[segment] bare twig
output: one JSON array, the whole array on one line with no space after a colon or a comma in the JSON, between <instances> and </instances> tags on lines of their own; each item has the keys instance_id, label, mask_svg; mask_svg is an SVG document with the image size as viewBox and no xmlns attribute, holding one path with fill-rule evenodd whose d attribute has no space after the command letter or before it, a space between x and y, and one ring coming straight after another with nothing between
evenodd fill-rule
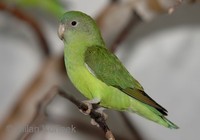
<instances>
[{"instance_id":1,"label":"bare twig","mask_svg":"<svg viewBox=\"0 0 200 140\"><path fill-rule=\"evenodd\" d=\"M20 136L19 132L15 132L14 129L23 126L25 126L31 122L38 111L36 110L38 109L37 104L46 96L47 92L52 86L56 85L60 82L59 75L59 70L58 68L60 64L60 58L55 57L57 58L53 58L46 60L41 69L33 80L30 84L30 85L26 87L21 95L14 105L10 113L3 122L0 126L0 139L5 140L12 140L16 139ZM12 127L8 132L6 128L9 126L13 126Z\"/></svg>"},{"instance_id":2,"label":"bare twig","mask_svg":"<svg viewBox=\"0 0 200 140\"><path fill-rule=\"evenodd\" d=\"M31 128L36 128L37 126L37 128L41 127L44 123L46 119L46 113L45 115L46 109L49 104L54 98L56 96L57 86L53 86L55 87L52 87L42 99L38 102L37 106L37 110L33 119L29 125L27 126ZM27 140L36 132L31 132L27 131L23 133L22 136L18 137L20 138L18 139Z\"/></svg>"},{"instance_id":3,"label":"bare twig","mask_svg":"<svg viewBox=\"0 0 200 140\"><path fill-rule=\"evenodd\" d=\"M198 1L196 0L190 0L189 2L193 4L194 3Z\"/></svg>"},{"instance_id":4,"label":"bare twig","mask_svg":"<svg viewBox=\"0 0 200 140\"><path fill-rule=\"evenodd\" d=\"M89 114L90 117L95 120L104 132L105 133L105 137L109 140L115 140L115 139L107 124L106 123L104 116L102 116L98 111L97 113L95 109L91 109L91 112ZM59 89L58 91L59 95L60 95L65 98L69 100L78 107L78 108L84 112L88 109L88 106L76 99L72 96L63 91L64 90Z\"/></svg>"},{"instance_id":5,"label":"bare twig","mask_svg":"<svg viewBox=\"0 0 200 140\"><path fill-rule=\"evenodd\" d=\"M125 40L125 39L133 28L135 26L140 22L142 21L141 17L137 14L138 13L134 11L133 14L133 15L126 27L124 28L115 41L115 43L114 41L110 48L111 52L115 52L120 43Z\"/></svg>"},{"instance_id":6,"label":"bare twig","mask_svg":"<svg viewBox=\"0 0 200 140\"><path fill-rule=\"evenodd\" d=\"M48 45L48 44L39 25L35 19L30 15L23 11L22 11L16 7L12 7L2 2L0 2L0 10L4 10L10 13L19 19L25 22L30 25L35 32L37 37L38 37L38 41L39 40L44 53L47 56L49 56L50 52Z\"/></svg>"},{"instance_id":7,"label":"bare twig","mask_svg":"<svg viewBox=\"0 0 200 140\"><path fill-rule=\"evenodd\" d=\"M76 99L72 96L68 94L64 91L55 86L38 102L37 106L37 110L35 116L32 121L28 126L31 127L37 127L41 126L44 122L46 117L45 116L45 110L48 104L52 101L56 94L55 90L56 91L58 91L58 94L63 97L67 99L77 106L80 110L85 111L88 109L88 106L86 105L82 102ZM94 109L91 109L91 111L89 114L90 117L95 120L104 132L105 133L105 137L109 140L115 140L115 139L112 133L106 123L104 116L103 116ZM28 140L34 133L35 132L29 133L31 132L25 132L20 138L24 140Z\"/></svg>"},{"instance_id":8,"label":"bare twig","mask_svg":"<svg viewBox=\"0 0 200 140\"><path fill-rule=\"evenodd\" d=\"M147 3L150 9L157 12L158 13L162 13L166 12L165 8L163 7L159 1L160 0L148 0Z\"/></svg>"},{"instance_id":9,"label":"bare twig","mask_svg":"<svg viewBox=\"0 0 200 140\"><path fill-rule=\"evenodd\" d=\"M110 0L110 2L104 9L96 19L97 24L98 24L100 27L102 23L100 22L104 21L104 17L110 12L110 10L114 4L115 4L120 0Z\"/></svg>"},{"instance_id":10,"label":"bare twig","mask_svg":"<svg viewBox=\"0 0 200 140\"><path fill-rule=\"evenodd\" d=\"M168 10L168 14L172 14L175 10L176 8L180 6L183 2L183 0L177 0L176 4L169 8Z\"/></svg>"}]
</instances>

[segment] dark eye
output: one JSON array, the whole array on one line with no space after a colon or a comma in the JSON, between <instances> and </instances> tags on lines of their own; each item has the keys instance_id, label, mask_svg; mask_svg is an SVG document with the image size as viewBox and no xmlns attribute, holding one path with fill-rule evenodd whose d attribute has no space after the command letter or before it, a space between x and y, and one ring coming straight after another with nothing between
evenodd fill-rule
<instances>
[{"instance_id":1,"label":"dark eye","mask_svg":"<svg viewBox=\"0 0 200 140\"><path fill-rule=\"evenodd\" d=\"M76 26L77 24L77 22L76 21L72 21L71 24L72 26Z\"/></svg>"}]
</instances>

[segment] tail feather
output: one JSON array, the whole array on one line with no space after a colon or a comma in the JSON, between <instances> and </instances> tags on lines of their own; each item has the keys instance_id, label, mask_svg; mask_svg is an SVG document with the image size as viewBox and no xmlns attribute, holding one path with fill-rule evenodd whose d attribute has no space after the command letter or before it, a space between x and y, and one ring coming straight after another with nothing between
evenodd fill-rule
<instances>
[{"instance_id":1,"label":"tail feather","mask_svg":"<svg viewBox=\"0 0 200 140\"><path fill-rule=\"evenodd\" d=\"M131 111L133 111L139 115L147 119L155 122L168 128L173 129L178 129L179 127L175 124L173 123L164 116L164 114L155 108L153 107L136 100L132 100Z\"/></svg>"},{"instance_id":2,"label":"tail feather","mask_svg":"<svg viewBox=\"0 0 200 140\"><path fill-rule=\"evenodd\" d=\"M179 127L175 124L163 116L164 117L161 117L163 120L167 122L168 126L168 128L173 129L179 129Z\"/></svg>"},{"instance_id":3,"label":"tail feather","mask_svg":"<svg viewBox=\"0 0 200 140\"><path fill-rule=\"evenodd\" d=\"M163 112L159 112L161 111L156 108L154 108L150 106L147 108L150 109L150 110L161 118L159 122L158 120L158 123L163 125L168 128L173 129L178 129L179 127L175 124L166 118L164 114L161 113Z\"/></svg>"}]
</instances>

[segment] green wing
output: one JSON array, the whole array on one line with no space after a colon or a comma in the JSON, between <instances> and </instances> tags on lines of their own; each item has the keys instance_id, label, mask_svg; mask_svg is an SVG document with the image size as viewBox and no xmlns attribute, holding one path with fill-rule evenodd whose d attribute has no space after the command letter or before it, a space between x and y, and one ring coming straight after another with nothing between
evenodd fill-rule
<instances>
[{"instance_id":1,"label":"green wing","mask_svg":"<svg viewBox=\"0 0 200 140\"><path fill-rule=\"evenodd\" d=\"M92 73L99 79L108 85L117 88L123 92L131 97L151 106L155 108L159 111L164 115L167 115L167 110L165 109L157 103L144 92L143 88L137 80L133 78L130 74L115 55L111 53L105 48L104 47L92 46L93 47L89 47L85 53L85 62L89 68Z\"/></svg>"}]
</instances>

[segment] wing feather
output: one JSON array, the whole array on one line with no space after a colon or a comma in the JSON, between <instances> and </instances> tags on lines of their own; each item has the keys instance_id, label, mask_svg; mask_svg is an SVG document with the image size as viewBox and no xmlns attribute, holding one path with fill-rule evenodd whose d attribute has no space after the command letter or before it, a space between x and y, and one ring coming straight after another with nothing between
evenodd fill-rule
<instances>
[{"instance_id":1,"label":"wing feather","mask_svg":"<svg viewBox=\"0 0 200 140\"><path fill-rule=\"evenodd\" d=\"M131 76L131 75L115 55L109 52L106 48L97 46L93 46L88 48L85 54L85 62L90 71L92 71L95 76L102 81L108 85L117 88L123 92L131 97L151 106L155 108L164 115L167 115L167 110L165 109L157 103L150 97L144 92L143 88L138 81Z\"/></svg>"}]
</instances>

